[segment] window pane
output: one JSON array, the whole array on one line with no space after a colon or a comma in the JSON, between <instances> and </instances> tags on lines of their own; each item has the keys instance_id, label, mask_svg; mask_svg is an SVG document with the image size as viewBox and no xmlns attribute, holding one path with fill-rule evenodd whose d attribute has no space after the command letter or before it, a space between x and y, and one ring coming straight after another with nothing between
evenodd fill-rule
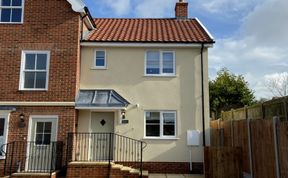
<instances>
[{"instance_id":1,"label":"window pane","mask_svg":"<svg viewBox=\"0 0 288 178\"><path fill-rule=\"evenodd\" d=\"M43 134L36 134L36 136L35 141L37 145L38 143L38 145L43 143Z\"/></svg>"},{"instance_id":2,"label":"window pane","mask_svg":"<svg viewBox=\"0 0 288 178\"><path fill-rule=\"evenodd\" d=\"M37 72L36 75L36 88L45 88L46 86L46 72Z\"/></svg>"},{"instance_id":3,"label":"window pane","mask_svg":"<svg viewBox=\"0 0 288 178\"><path fill-rule=\"evenodd\" d=\"M35 72L25 72L24 75L25 75L24 80L24 88L34 88L35 74Z\"/></svg>"},{"instance_id":4,"label":"window pane","mask_svg":"<svg viewBox=\"0 0 288 178\"><path fill-rule=\"evenodd\" d=\"M22 0L12 0L12 6L21 6L22 4Z\"/></svg>"},{"instance_id":5,"label":"window pane","mask_svg":"<svg viewBox=\"0 0 288 178\"><path fill-rule=\"evenodd\" d=\"M163 55L163 73L174 73L174 69L172 68L174 68L173 61L173 53L169 52L164 52Z\"/></svg>"},{"instance_id":6,"label":"window pane","mask_svg":"<svg viewBox=\"0 0 288 178\"><path fill-rule=\"evenodd\" d=\"M158 136L159 138L160 134L160 113L158 112L146 112L146 136Z\"/></svg>"},{"instance_id":7,"label":"window pane","mask_svg":"<svg viewBox=\"0 0 288 178\"><path fill-rule=\"evenodd\" d=\"M175 126L173 125L164 125L163 128L163 135L166 136L175 136Z\"/></svg>"},{"instance_id":8,"label":"window pane","mask_svg":"<svg viewBox=\"0 0 288 178\"><path fill-rule=\"evenodd\" d=\"M160 113L158 112L146 112L146 124L160 124Z\"/></svg>"},{"instance_id":9,"label":"window pane","mask_svg":"<svg viewBox=\"0 0 288 178\"><path fill-rule=\"evenodd\" d=\"M150 136L159 137L160 135L160 125L146 125L146 136Z\"/></svg>"},{"instance_id":10,"label":"window pane","mask_svg":"<svg viewBox=\"0 0 288 178\"><path fill-rule=\"evenodd\" d=\"M105 66L105 60L103 59L96 59L96 66Z\"/></svg>"},{"instance_id":11,"label":"window pane","mask_svg":"<svg viewBox=\"0 0 288 178\"><path fill-rule=\"evenodd\" d=\"M21 22L22 10L23 9L13 9L12 12L12 22Z\"/></svg>"},{"instance_id":12,"label":"window pane","mask_svg":"<svg viewBox=\"0 0 288 178\"><path fill-rule=\"evenodd\" d=\"M46 70L47 62L47 54L37 54L37 65L36 69L39 70Z\"/></svg>"},{"instance_id":13,"label":"window pane","mask_svg":"<svg viewBox=\"0 0 288 178\"><path fill-rule=\"evenodd\" d=\"M44 125L44 123L42 122L37 122L36 129L36 133L43 133Z\"/></svg>"},{"instance_id":14,"label":"window pane","mask_svg":"<svg viewBox=\"0 0 288 178\"><path fill-rule=\"evenodd\" d=\"M11 0L2 0L2 6L11 6Z\"/></svg>"},{"instance_id":15,"label":"window pane","mask_svg":"<svg viewBox=\"0 0 288 178\"><path fill-rule=\"evenodd\" d=\"M45 126L44 131L46 133L51 133L52 123L50 122L45 122Z\"/></svg>"},{"instance_id":16,"label":"window pane","mask_svg":"<svg viewBox=\"0 0 288 178\"><path fill-rule=\"evenodd\" d=\"M96 66L105 66L105 51L96 51Z\"/></svg>"},{"instance_id":17,"label":"window pane","mask_svg":"<svg viewBox=\"0 0 288 178\"><path fill-rule=\"evenodd\" d=\"M35 69L35 56L37 55L33 54L26 54L25 67L25 69Z\"/></svg>"},{"instance_id":18,"label":"window pane","mask_svg":"<svg viewBox=\"0 0 288 178\"><path fill-rule=\"evenodd\" d=\"M176 118L175 113L163 113L163 125L164 123L163 130L163 135L166 136L174 136L175 134L175 122Z\"/></svg>"},{"instance_id":19,"label":"window pane","mask_svg":"<svg viewBox=\"0 0 288 178\"><path fill-rule=\"evenodd\" d=\"M149 74L160 74L160 56L159 52L148 51L146 55L147 55L146 58L147 56L146 65L146 73Z\"/></svg>"},{"instance_id":20,"label":"window pane","mask_svg":"<svg viewBox=\"0 0 288 178\"><path fill-rule=\"evenodd\" d=\"M5 119L4 118L0 118L0 137L3 136L4 136L4 129ZM0 145L1 147L1 142Z\"/></svg>"},{"instance_id":21,"label":"window pane","mask_svg":"<svg viewBox=\"0 0 288 178\"><path fill-rule=\"evenodd\" d=\"M1 22L10 22L11 10L12 9L2 9L1 14Z\"/></svg>"},{"instance_id":22,"label":"window pane","mask_svg":"<svg viewBox=\"0 0 288 178\"><path fill-rule=\"evenodd\" d=\"M47 144L45 145L50 144L51 138L51 134L44 134L44 139L43 144Z\"/></svg>"}]
</instances>

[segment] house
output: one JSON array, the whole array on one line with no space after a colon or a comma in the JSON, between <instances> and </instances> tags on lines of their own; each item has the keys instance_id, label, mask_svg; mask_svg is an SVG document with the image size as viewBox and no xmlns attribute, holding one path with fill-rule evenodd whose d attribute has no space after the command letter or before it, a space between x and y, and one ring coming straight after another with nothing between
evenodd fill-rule
<instances>
[{"instance_id":1,"label":"house","mask_svg":"<svg viewBox=\"0 0 288 178\"><path fill-rule=\"evenodd\" d=\"M80 1L64 0L2 0L0 3L0 65L2 69L0 73L0 144L1 148L0 163L0 176L4 174L9 175L11 171L44 172L49 172L56 167L56 162L51 164L52 156L56 149L60 149L67 137L67 133L76 131L77 112L74 107L75 99L79 86L80 56L80 46L81 34L86 32L95 28L95 25L86 7Z\"/></svg>"},{"instance_id":2,"label":"house","mask_svg":"<svg viewBox=\"0 0 288 178\"><path fill-rule=\"evenodd\" d=\"M209 108L208 85L208 48L213 46L214 39L197 18L188 18L188 2L178 1L175 8L175 18L153 19L133 19L99 18L95 19L96 29L90 32L81 42L81 63L80 88L76 97L75 106L78 111L77 133L71 134L71 141L70 145L72 152L69 159L71 163L68 167L68 177L79 176L87 177L100 174L96 167L90 166L95 162L100 162L104 160L109 160L124 165L135 166L135 160L143 161L143 169L153 173L176 173L203 172L203 142L209 143ZM195 138L187 143L187 135ZM203 126L206 131L205 136L202 140ZM91 162L87 168L83 162ZM138 160L137 152L142 155Z\"/></svg>"},{"instance_id":3,"label":"house","mask_svg":"<svg viewBox=\"0 0 288 178\"><path fill-rule=\"evenodd\" d=\"M0 142L1 148L0 167L1 175L10 176L23 176L54 177L59 169L67 173L67 177L106 177L110 175L121 177L143 177L142 171L176 173L203 172L203 145L209 144L208 48L213 46L213 38L197 18L188 18L188 3L181 0L175 5L175 18L157 19L93 19L81 0L2 0L0 6L0 27L1 37L0 64L3 68L0 72Z\"/></svg>"}]
</instances>

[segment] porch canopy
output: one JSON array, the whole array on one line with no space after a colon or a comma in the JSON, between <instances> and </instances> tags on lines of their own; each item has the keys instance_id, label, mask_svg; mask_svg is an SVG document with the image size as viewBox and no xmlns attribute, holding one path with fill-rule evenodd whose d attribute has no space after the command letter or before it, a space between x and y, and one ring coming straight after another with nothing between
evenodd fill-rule
<instances>
[{"instance_id":1,"label":"porch canopy","mask_svg":"<svg viewBox=\"0 0 288 178\"><path fill-rule=\"evenodd\" d=\"M75 106L76 104L76 109L123 109L127 107L130 103L115 91L113 90L106 90L100 89L102 90L95 89L97 90L80 90L77 96Z\"/></svg>"}]
</instances>

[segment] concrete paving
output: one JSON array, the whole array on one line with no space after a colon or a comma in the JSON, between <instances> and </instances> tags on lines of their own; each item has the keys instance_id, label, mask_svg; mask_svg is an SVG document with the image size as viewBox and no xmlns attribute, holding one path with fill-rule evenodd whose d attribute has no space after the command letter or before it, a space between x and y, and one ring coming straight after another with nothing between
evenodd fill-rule
<instances>
[{"instance_id":1,"label":"concrete paving","mask_svg":"<svg viewBox=\"0 0 288 178\"><path fill-rule=\"evenodd\" d=\"M149 174L149 178L204 178L204 175L192 174Z\"/></svg>"}]
</instances>

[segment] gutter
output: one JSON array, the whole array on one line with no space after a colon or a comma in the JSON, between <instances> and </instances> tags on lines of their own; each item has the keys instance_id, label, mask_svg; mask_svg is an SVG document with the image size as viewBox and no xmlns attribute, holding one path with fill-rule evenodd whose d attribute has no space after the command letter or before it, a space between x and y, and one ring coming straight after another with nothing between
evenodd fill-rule
<instances>
[{"instance_id":1,"label":"gutter","mask_svg":"<svg viewBox=\"0 0 288 178\"><path fill-rule=\"evenodd\" d=\"M201 44L201 49L200 53L201 57L201 90L202 98L201 96L202 100L202 121L203 137L203 147L207 146L206 145L206 140L205 136L206 138L205 131L205 111L204 107L205 105L204 101L205 103L204 96L204 76L203 65L204 67L203 57L204 43Z\"/></svg>"}]
</instances>

